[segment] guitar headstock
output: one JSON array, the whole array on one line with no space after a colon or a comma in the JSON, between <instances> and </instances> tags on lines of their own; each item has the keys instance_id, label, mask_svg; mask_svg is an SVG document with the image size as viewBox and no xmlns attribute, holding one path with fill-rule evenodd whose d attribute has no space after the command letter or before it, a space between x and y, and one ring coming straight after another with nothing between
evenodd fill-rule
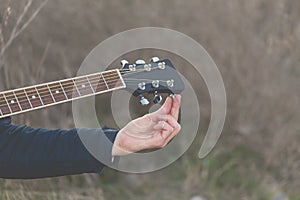
<instances>
[{"instance_id":1,"label":"guitar headstock","mask_svg":"<svg viewBox=\"0 0 300 200\"><path fill-rule=\"evenodd\" d=\"M183 81L173 65L170 60L166 59L162 60L154 56L148 64L143 60L137 60L136 63L132 64L125 60L122 60L121 63L123 67L120 71L125 84L127 89L135 96L141 98L139 102L143 105L148 105L149 101L143 96L146 94L154 94L153 103L160 103L162 99L161 95L166 93L170 95L179 94L184 90L185 86Z\"/></svg>"}]
</instances>

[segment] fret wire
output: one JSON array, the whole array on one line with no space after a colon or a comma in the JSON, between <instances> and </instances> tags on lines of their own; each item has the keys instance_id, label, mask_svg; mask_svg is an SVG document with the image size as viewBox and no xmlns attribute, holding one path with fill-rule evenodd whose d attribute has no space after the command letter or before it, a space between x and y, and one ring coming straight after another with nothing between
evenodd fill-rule
<instances>
[{"instance_id":1,"label":"fret wire","mask_svg":"<svg viewBox=\"0 0 300 200\"><path fill-rule=\"evenodd\" d=\"M109 88L105 79L104 78L103 74L101 72L101 76L104 81L107 88L108 90Z\"/></svg>"},{"instance_id":2,"label":"fret wire","mask_svg":"<svg viewBox=\"0 0 300 200\"><path fill-rule=\"evenodd\" d=\"M0 114L3 116L2 110L0 108Z\"/></svg>"},{"instance_id":3,"label":"fret wire","mask_svg":"<svg viewBox=\"0 0 300 200\"><path fill-rule=\"evenodd\" d=\"M14 90L13 93L17 102L19 107L21 111L23 110L16 95Z\"/></svg>"},{"instance_id":4,"label":"fret wire","mask_svg":"<svg viewBox=\"0 0 300 200\"><path fill-rule=\"evenodd\" d=\"M33 107L31 103L30 98L29 98L27 93L25 89L24 90L25 94L31 107L32 109Z\"/></svg>"},{"instance_id":5,"label":"fret wire","mask_svg":"<svg viewBox=\"0 0 300 200\"><path fill-rule=\"evenodd\" d=\"M90 82L88 77L86 77L87 80L91 88L93 93L95 94L95 92L92 86L91 82Z\"/></svg>"},{"instance_id":6,"label":"fret wire","mask_svg":"<svg viewBox=\"0 0 300 200\"><path fill-rule=\"evenodd\" d=\"M48 84L46 84L51 96L53 100L53 102L57 102L56 101L52 93L51 89L50 89Z\"/></svg>"},{"instance_id":7,"label":"fret wire","mask_svg":"<svg viewBox=\"0 0 300 200\"><path fill-rule=\"evenodd\" d=\"M4 98L6 102L11 113L13 113L11 108L9 104L5 95L5 93L3 93Z\"/></svg>"},{"instance_id":8,"label":"fret wire","mask_svg":"<svg viewBox=\"0 0 300 200\"><path fill-rule=\"evenodd\" d=\"M36 87L34 87L37 94L38 95L42 105L44 106L44 103Z\"/></svg>"},{"instance_id":9,"label":"fret wire","mask_svg":"<svg viewBox=\"0 0 300 200\"><path fill-rule=\"evenodd\" d=\"M81 93L80 93L78 88L74 80L75 79L71 79L80 97L81 95L82 97Z\"/></svg>"},{"instance_id":10,"label":"fret wire","mask_svg":"<svg viewBox=\"0 0 300 200\"><path fill-rule=\"evenodd\" d=\"M61 81L59 81L59 83L66 98L67 100L68 98L63 87L61 83Z\"/></svg>"}]
</instances>

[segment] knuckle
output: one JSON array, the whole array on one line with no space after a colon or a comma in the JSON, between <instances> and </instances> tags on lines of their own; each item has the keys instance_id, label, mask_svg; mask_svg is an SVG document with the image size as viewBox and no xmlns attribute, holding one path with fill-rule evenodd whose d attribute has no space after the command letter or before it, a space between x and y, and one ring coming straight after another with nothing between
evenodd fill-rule
<instances>
[{"instance_id":1,"label":"knuckle","mask_svg":"<svg viewBox=\"0 0 300 200\"><path fill-rule=\"evenodd\" d=\"M152 119L150 114L146 114L145 116L144 114L144 119L147 121L151 121Z\"/></svg>"},{"instance_id":2,"label":"knuckle","mask_svg":"<svg viewBox=\"0 0 300 200\"><path fill-rule=\"evenodd\" d=\"M164 140L160 140L159 144L158 142L158 147L161 148L163 148L165 145L165 141Z\"/></svg>"},{"instance_id":3,"label":"knuckle","mask_svg":"<svg viewBox=\"0 0 300 200\"><path fill-rule=\"evenodd\" d=\"M178 123L177 122L175 128L176 132L179 132L181 129L181 125Z\"/></svg>"}]
</instances>

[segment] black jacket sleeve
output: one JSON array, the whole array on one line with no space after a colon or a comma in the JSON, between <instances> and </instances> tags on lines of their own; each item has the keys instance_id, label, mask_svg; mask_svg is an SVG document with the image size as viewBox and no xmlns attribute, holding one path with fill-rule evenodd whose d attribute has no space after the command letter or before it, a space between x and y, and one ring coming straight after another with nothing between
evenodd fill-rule
<instances>
[{"instance_id":1,"label":"black jacket sleeve","mask_svg":"<svg viewBox=\"0 0 300 200\"><path fill-rule=\"evenodd\" d=\"M0 119L0 178L21 179L25 179L42 178L69 175L85 173L99 173L102 169L104 165L101 163L90 154L82 143L78 134L78 129L64 130L59 129L55 130L41 129L37 129L27 126L20 126L12 124L10 118ZM111 154L112 145L118 131L113 129L103 128L102 130L98 129L83 129L88 133L89 130L93 132L93 134L102 134L103 130L105 136L111 141L111 145L107 145L101 154L105 156L107 160L113 161Z\"/></svg>"}]
</instances>

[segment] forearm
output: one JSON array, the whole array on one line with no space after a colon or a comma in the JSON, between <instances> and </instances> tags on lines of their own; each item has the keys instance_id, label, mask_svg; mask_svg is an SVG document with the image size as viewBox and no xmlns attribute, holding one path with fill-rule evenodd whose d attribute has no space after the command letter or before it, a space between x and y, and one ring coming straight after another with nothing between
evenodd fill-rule
<instances>
[{"instance_id":1,"label":"forearm","mask_svg":"<svg viewBox=\"0 0 300 200\"><path fill-rule=\"evenodd\" d=\"M99 173L104 166L90 154L82 143L77 133L77 129L65 130L58 130L36 129L26 126L19 126L11 124L9 119L5 119L0 121L0 178L20 178L24 179L29 178L40 178L75 174L86 173ZM104 131L104 134L109 134L109 139L113 142L117 131ZM102 134L100 129L84 129L88 135L89 130L94 133L91 135ZM102 152L106 157L110 158L111 147L107 146L106 152Z\"/></svg>"}]
</instances>

